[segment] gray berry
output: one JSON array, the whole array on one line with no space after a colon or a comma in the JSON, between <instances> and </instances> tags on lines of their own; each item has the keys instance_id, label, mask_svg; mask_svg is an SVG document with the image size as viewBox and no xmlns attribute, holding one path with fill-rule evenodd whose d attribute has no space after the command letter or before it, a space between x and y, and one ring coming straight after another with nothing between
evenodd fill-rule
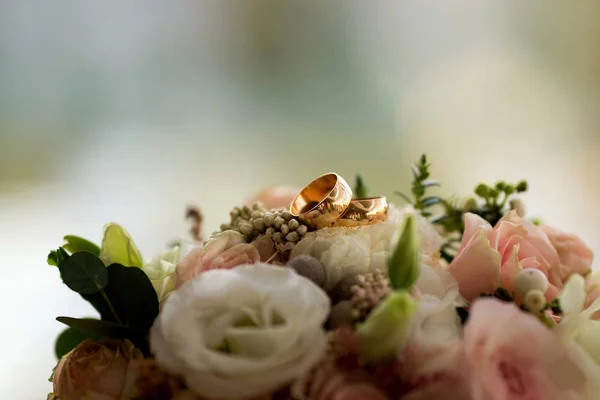
<instances>
[{"instance_id":1,"label":"gray berry","mask_svg":"<svg viewBox=\"0 0 600 400\"><path fill-rule=\"evenodd\" d=\"M291 232L285 236L286 240L290 242L296 242L298 241L300 237L298 233L296 232Z\"/></svg>"},{"instance_id":2,"label":"gray berry","mask_svg":"<svg viewBox=\"0 0 600 400\"><path fill-rule=\"evenodd\" d=\"M281 216L280 218L279 216L275 218L273 226L276 228L274 229L279 229L285 222L285 221Z\"/></svg>"},{"instance_id":3,"label":"gray berry","mask_svg":"<svg viewBox=\"0 0 600 400\"><path fill-rule=\"evenodd\" d=\"M336 286L331 290L330 295L334 303L340 301L347 300L351 299L353 295L352 288L354 286L357 284L357 275L350 275L352 276L347 276L340 280Z\"/></svg>"},{"instance_id":4,"label":"gray berry","mask_svg":"<svg viewBox=\"0 0 600 400\"><path fill-rule=\"evenodd\" d=\"M271 237L273 241L277 243L281 243L283 238L282 234L279 232L274 232Z\"/></svg>"},{"instance_id":5,"label":"gray berry","mask_svg":"<svg viewBox=\"0 0 600 400\"><path fill-rule=\"evenodd\" d=\"M322 288L324 286L326 279L326 274L325 270L323 266L318 260L313 257L306 255L301 255L294 258L288 262L288 265L293 268L294 268L297 273L309 279Z\"/></svg>"},{"instance_id":6,"label":"gray berry","mask_svg":"<svg viewBox=\"0 0 600 400\"><path fill-rule=\"evenodd\" d=\"M225 231L231 229L231 225L227 224L222 224L221 223L220 228L221 231Z\"/></svg>"},{"instance_id":7,"label":"gray berry","mask_svg":"<svg viewBox=\"0 0 600 400\"><path fill-rule=\"evenodd\" d=\"M347 300L338 303L331 309L327 324L328 329L334 329L346 325L352 325L354 320L353 311L353 305L351 301Z\"/></svg>"},{"instance_id":8,"label":"gray berry","mask_svg":"<svg viewBox=\"0 0 600 400\"><path fill-rule=\"evenodd\" d=\"M282 224L280 227L281 234L285 236L286 235L290 232L290 229L287 224Z\"/></svg>"},{"instance_id":9,"label":"gray berry","mask_svg":"<svg viewBox=\"0 0 600 400\"><path fill-rule=\"evenodd\" d=\"M288 221L292 219L293 217L291 213L287 210L286 210L282 212L282 216L285 221Z\"/></svg>"},{"instance_id":10,"label":"gray berry","mask_svg":"<svg viewBox=\"0 0 600 400\"><path fill-rule=\"evenodd\" d=\"M265 234L270 237L275 233L275 229L272 227L270 227L266 229Z\"/></svg>"},{"instance_id":11,"label":"gray berry","mask_svg":"<svg viewBox=\"0 0 600 400\"><path fill-rule=\"evenodd\" d=\"M262 213L261 213L258 211L254 211L253 213L252 211L251 218L253 219L257 219L262 217Z\"/></svg>"},{"instance_id":12,"label":"gray berry","mask_svg":"<svg viewBox=\"0 0 600 400\"><path fill-rule=\"evenodd\" d=\"M306 225L300 225L296 230L300 236L305 236L308 230L308 229Z\"/></svg>"}]
</instances>

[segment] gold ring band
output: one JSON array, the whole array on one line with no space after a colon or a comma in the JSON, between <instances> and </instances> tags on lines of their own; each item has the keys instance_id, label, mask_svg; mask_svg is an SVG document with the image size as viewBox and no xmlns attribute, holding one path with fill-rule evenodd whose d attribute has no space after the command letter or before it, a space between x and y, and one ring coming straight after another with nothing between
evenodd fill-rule
<instances>
[{"instance_id":1,"label":"gold ring band","mask_svg":"<svg viewBox=\"0 0 600 400\"><path fill-rule=\"evenodd\" d=\"M374 224L385 220L387 215L388 205L386 197L372 197L370 198L365 198L355 199L351 201L345 213L333 223L333 226L354 227Z\"/></svg>"},{"instance_id":2,"label":"gold ring band","mask_svg":"<svg viewBox=\"0 0 600 400\"><path fill-rule=\"evenodd\" d=\"M331 226L347 211L352 199L352 190L346 181L340 176L334 173L330 173L321 176L314 180L301 191L291 203L289 210L292 215L299 218L302 222L311 227L318 229Z\"/></svg>"}]
</instances>

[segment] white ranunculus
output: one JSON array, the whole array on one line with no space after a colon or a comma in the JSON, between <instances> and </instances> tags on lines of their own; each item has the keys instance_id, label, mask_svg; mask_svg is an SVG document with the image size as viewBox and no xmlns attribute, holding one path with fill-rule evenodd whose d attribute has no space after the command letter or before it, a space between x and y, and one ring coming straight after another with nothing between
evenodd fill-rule
<instances>
[{"instance_id":1,"label":"white ranunculus","mask_svg":"<svg viewBox=\"0 0 600 400\"><path fill-rule=\"evenodd\" d=\"M190 388L201 397L224 399L241 399L272 391L305 373L318 363L325 353L327 338L322 326L330 310L329 298L317 285L288 268L259 263L228 269L210 270L187 282L165 300L163 307L151 330L150 343L158 364L167 371L183 377Z\"/></svg>"},{"instance_id":2,"label":"white ranunculus","mask_svg":"<svg viewBox=\"0 0 600 400\"><path fill-rule=\"evenodd\" d=\"M169 293L175 290L176 274L176 266L180 256L180 250L179 246L175 246L161 255L154 258L143 265L142 269L149 278L157 293L159 302L163 301Z\"/></svg>"},{"instance_id":3,"label":"white ranunculus","mask_svg":"<svg viewBox=\"0 0 600 400\"><path fill-rule=\"evenodd\" d=\"M573 359L585 373L587 378L586 399L600 399L600 340L600 321L592 320L592 315L600 309L600 299L595 300L589 307L585 309L586 293L585 279L580 274L573 274L566 283L559 298L560 305L563 312L563 317L555 330L566 345Z\"/></svg>"},{"instance_id":4,"label":"white ranunculus","mask_svg":"<svg viewBox=\"0 0 600 400\"><path fill-rule=\"evenodd\" d=\"M391 204L386 220L372 225L349 228L345 227L325 228L307 234L292 250L291 258L303 255L309 255L319 260L325 268L327 277L325 288L329 290L345 277L387 268L387 259L393 250L399 238L399 229L406 215L415 213L414 209L410 206L400 209ZM442 239L434 227L424 218L417 213L418 227L422 254L427 257L431 256L440 250L442 243Z\"/></svg>"}]
</instances>

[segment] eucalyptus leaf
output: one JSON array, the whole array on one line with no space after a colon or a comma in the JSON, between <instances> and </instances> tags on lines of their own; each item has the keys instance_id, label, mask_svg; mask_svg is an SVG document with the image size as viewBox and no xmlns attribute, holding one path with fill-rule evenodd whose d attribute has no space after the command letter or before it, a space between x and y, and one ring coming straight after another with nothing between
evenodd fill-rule
<instances>
[{"instance_id":1,"label":"eucalyptus leaf","mask_svg":"<svg viewBox=\"0 0 600 400\"><path fill-rule=\"evenodd\" d=\"M101 260L107 265L116 264L120 264L126 266L143 268L143 260L139 251L128 232L122 227L115 223L110 223L104 226L104 233L100 253Z\"/></svg>"},{"instance_id":2,"label":"eucalyptus leaf","mask_svg":"<svg viewBox=\"0 0 600 400\"><path fill-rule=\"evenodd\" d=\"M61 316L56 318L56 320L72 328L76 329L89 335L95 335L99 337L104 336L118 338L127 338L131 333L130 328L127 326L113 322L103 321L95 319L81 319Z\"/></svg>"},{"instance_id":3,"label":"eucalyptus leaf","mask_svg":"<svg viewBox=\"0 0 600 400\"><path fill-rule=\"evenodd\" d=\"M158 296L151 282L145 273L141 269L135 268L131 268L118 264L111 264L107 269L111 283L103 290L123 324L143 330L148 330L152 325L158 313L159 309Z\"/></svg>"},{"instance_id":4,"label":"eucalyptus leaf","mask_svg":"<svg viewBox=\"0 0 600 400\"><path fill-rule=\"evenodd\" d=\"M70 289L82 294L90 294L98 292L102 288L106 286L109 282L109 275L104 265L100 259L91 253L86 251L81 251L72 255L59 264L59 267L63 281Z\"/></svg>"},{"instance_id":5,"label":"eucalyptus leaf","mask_svg":"<svg viewBox=\"0 0 600 400\"><path fill-rule=\"evenodd\" d=\"M66 354L72 350L78 345L86 339L99 339L99 336L97 335L86 333L78 329L68 327L58 336L55 345L55 353L57 358L59 359Z\"/></svg>"},{"instance_id":6,"label":"eucalyptus leaf","mask_svg":"<svg viewBox=\"0 0 600 400\"><path fill-rule=\"evenodd\" d=\"M64 237L65 244L62 247L71 253L74 253L82 251L87 251L95 255L95 256L99 256L100 252L100 248L95 244L83 238L76 236L72 235L68 235Z\"/></svg>"}]
</instances>

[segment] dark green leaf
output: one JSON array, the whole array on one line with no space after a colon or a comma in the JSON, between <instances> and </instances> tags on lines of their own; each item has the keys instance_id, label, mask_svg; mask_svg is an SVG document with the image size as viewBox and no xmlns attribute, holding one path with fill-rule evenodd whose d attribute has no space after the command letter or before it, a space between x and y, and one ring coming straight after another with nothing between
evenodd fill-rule
<instances>
[{"instance_id":1,"label":"dark green leaf","mask_svg":"<svg viewBox=\"0 0 600 400\"><path fill-rule=\"evenodd\" d=\"M109 275L102 261L92 253L85 251L81 251L72 255L59 265L63 281L71 290L84 294L90 294L98 292L99 289L105 287L109 281Z\"/></svg>"},{"instance_id":2,"label":"dark green leaf","mask_svg":"<svg viewBox=\"0 0 600 400\"><path fill-rule=\"evenodd\" d=\"M73 349L79 344L86 339L98 339L99 336L86 333L78 329L67 327L58 337L55 343L55 353L57 358L59 359Z\"/></svg>"},{"instance_id":3,"label":"dark green leaf","mask_svg":"<svg viewBox=\"0 0 600 400\"><path fill-rule=\"evenodd\" d=\"M89 335L103 336L119 338L127 338L131 333L130 327L116 323L92 319L82 319L67 317L57 317L56 320L72 328L76 329Z\"/></svg>"},{"instance_id":4,"label":"dark green leaf","mask_svg":"<svg viewBox=\"0 0 600 400\"><path fill-rule=\"evenodd\" d=\"M357 198L366 198L367 196L367 189L365 185L364 184L362 177L360 175L356 175L356 180L354 192L354 197Z\"/></svg>"},{"instance_id":5,"label":"dark green leaf","mask_svg":"<svg viewBox=\"0 0 600 400\"><path fill-rule=\"evenodd\" d=\"M123 324L143 330L149 329L152 325L158 313L158 298L155 289L147 276L141 269L128 267L118 264L113 264L106 268L109 274L110 283L104 290L105 293Z\"/></svg>"},{"instance_id":6,"label":"dark green leaf","mask_svg":"<svg viewBox=\"0 0 600 400\"><path fill-rule=\"evenodd\" d=\"M82 251L87 251L91 253L96 256L99 256L100 252L100 248L95 244L83 238L76 236L72 235L68 235L64 237L65 243L63 246L63 248L72 253L76 253Z\"/></svg>"},{"instance_id":7,"label":"dark green leaf","mask_svg":"<svg viewBox=\"0 0 600 400\"><path fill-rule=\"evenodd\" d=\"M65 251L62 247L56 250L52 250L49 254L47 258L47 263L52 266L59 266L62 262L70 256Z\"/></svg>"}]
</instances>

